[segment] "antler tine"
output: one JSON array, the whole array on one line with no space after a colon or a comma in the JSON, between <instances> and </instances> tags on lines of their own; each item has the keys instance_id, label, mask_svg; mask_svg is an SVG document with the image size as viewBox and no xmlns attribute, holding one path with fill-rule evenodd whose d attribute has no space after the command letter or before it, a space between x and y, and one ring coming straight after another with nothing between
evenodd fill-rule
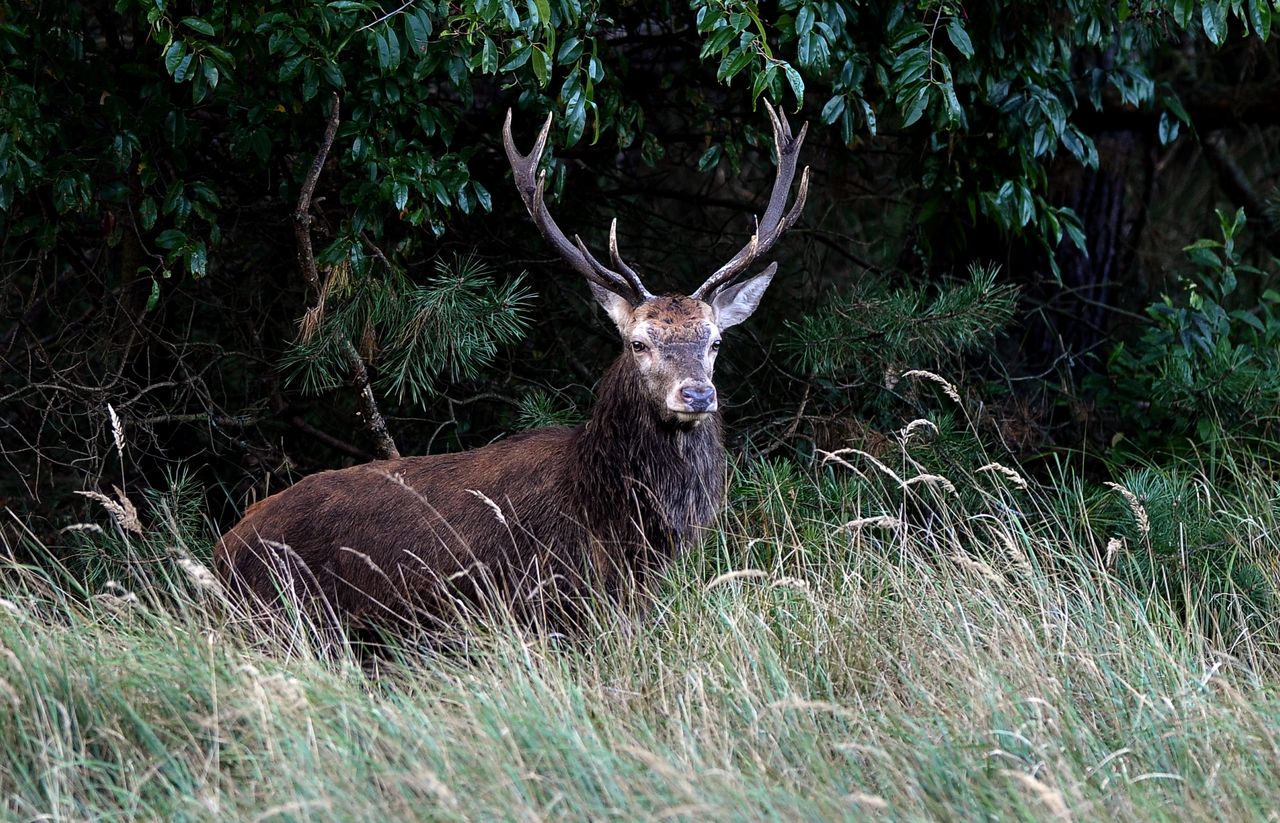
<instances>
[{"instance_id":1,"label":"antler tine","mask_svg":"<svg viewBox=\"0 0 1280 823\"><path fill-rule=\"evenodd\" d=\"M618 249L617 236L617 218L613 218L610 228L609 247L612 264L617 269L625 276L637 293L645 300L653 299L654 295L649 292L640 279L639 275L622 259Z\"/></svg>"},{"instance_id":2,"label":"antler tine","mask_svg":"<svg viewBox=\"0 0 1280 823\"><path fill-rule=\"evenodd\" d=\"M575 235L574 240L577 249L589 266L589 271L584 275L590 280L596 284L615 292L629 297L634 290L633 284L616 272L604 266L589 251L579 235ZM641 300L650 298L641 296Z\"/></svg>"},{"instance_id":3,"label":"antler tine","mask_svg":"<svg viewBox=\"0 0 1280 823\"><path fill-rule=\"evenodd\" d=\"M567 263L582 276L636 304L652 297L640 282L638 276L628 267L624 276L605 267L596 260L578 238L576 245L569 240L555 222L545 204L545 173L538 173L538 167L548 139L554 116L549 113L529 154L521 154L517 148L512 133L513 114L509 108L503 127L503 142L519 194L539 231Z\"/></svg>"},{"instance_id":4,"label":"antler tine","mask_svg":"<svg viewBox=\"0 0 1280 823\"><path fill-rule=\"evenodd\" d=\"M748 244L723 266L711 275L691 296L700 299L709 299L732 282L758 257L768 252L776 242L798 219L806 202L810 168L804 168L795 200L790 209L786 209L800 149L807 135L808 123L804 124L797 135L793 135L788 121L766 101L765 106L773 130L778 163L773 189L763 217L758 221L756 230Z\"/></svg>"}]
</instances>

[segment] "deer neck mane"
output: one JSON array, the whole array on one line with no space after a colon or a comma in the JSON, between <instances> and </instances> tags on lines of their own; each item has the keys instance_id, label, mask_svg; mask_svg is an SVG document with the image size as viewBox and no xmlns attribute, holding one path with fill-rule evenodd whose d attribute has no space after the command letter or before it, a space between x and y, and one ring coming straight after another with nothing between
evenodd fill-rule
<instances>
[{"instance_id":1,"label":"deer neck mane","mask_svg":"<svg viewBox=\"0 0 1280 823\"><path fill-rule=\"evenodd\" d=\"M578 439L581 493L589 519L595 524L610 526L619 538L639 526L649 544L673 551L691 540L697 528L710 524L722 504L725 479L725 457L719 413L713 414L695 427L662 420L648 396L632 357L624 352L607 371L601 383L591 417Z\"/></svg>"}]
</instances>

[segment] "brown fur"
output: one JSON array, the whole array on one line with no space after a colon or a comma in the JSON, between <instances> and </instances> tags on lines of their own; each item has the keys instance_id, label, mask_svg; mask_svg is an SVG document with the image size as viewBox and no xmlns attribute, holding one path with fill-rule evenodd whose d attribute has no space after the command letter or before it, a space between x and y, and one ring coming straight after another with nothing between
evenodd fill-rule
<instances>
[{"instance_id":1,"label":"brown fur","mask_svg":"<svg viewBox=\"0 0 1280 823\"><path fill-rule=\"evenodd\" d=\"M548 428L521 434L469 452L390 460L313 475L253 506L216 547L218 573L260 602L277 605L285 595L321 606L320 613L357 625L393 625L401 619L447 625L455 601L496 600L518 614L543 613L551 602L572 606L599 591L622 600L692 541L699 528L711 523L722 502L725 470L720 420L714 413L697 425L667 421L629 353L624 352L606 373L589 424L572 428Z\"/></svg>"}]
</instances>

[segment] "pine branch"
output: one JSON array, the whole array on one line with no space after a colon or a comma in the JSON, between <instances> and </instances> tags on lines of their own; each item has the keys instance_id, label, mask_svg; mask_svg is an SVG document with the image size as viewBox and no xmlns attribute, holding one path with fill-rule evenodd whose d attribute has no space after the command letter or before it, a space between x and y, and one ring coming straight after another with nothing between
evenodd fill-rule
<instances>
[{"instance_id":1,"label":"pine branch","mask_svg":"<svg viewBox=\"0 0 1280 823\"><path fill-rule=\"evenodd\" d=\"M324 293L315 260L311 237L311 199L336 134L340 117L340 101L336 92L332 97L331 110L320 147L302 186L294 216L298 250L299 267L313 294L314 304L307 311L304 329L309 320L318 327L324 303ZM366 365L349 339L344 338L341 342L342 353L349 370L349 383L357 392L360 408L358 414L374 441L377 455L382 459L399 458L399 452L379 408L370 383Z\"/></svg>"}]
</instances>

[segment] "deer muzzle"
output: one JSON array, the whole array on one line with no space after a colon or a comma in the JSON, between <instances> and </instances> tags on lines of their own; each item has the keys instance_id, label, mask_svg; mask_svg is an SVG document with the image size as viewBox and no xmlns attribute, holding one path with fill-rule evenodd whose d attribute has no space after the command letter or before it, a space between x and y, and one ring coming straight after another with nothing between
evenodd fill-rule
<instances>
[{"instance_id":1,"label":"deer muzzle","mask_svg":"<svg viewBox=\"0 0 1280 823\"><path fill-rule=\"evenodd\" d=\"M719 406L715 387L708 382L688 382L676 388L668 397L668 409L679 419L687 421L695 420L704 415L715 412Z\"/></svg>"}]
</instances>

